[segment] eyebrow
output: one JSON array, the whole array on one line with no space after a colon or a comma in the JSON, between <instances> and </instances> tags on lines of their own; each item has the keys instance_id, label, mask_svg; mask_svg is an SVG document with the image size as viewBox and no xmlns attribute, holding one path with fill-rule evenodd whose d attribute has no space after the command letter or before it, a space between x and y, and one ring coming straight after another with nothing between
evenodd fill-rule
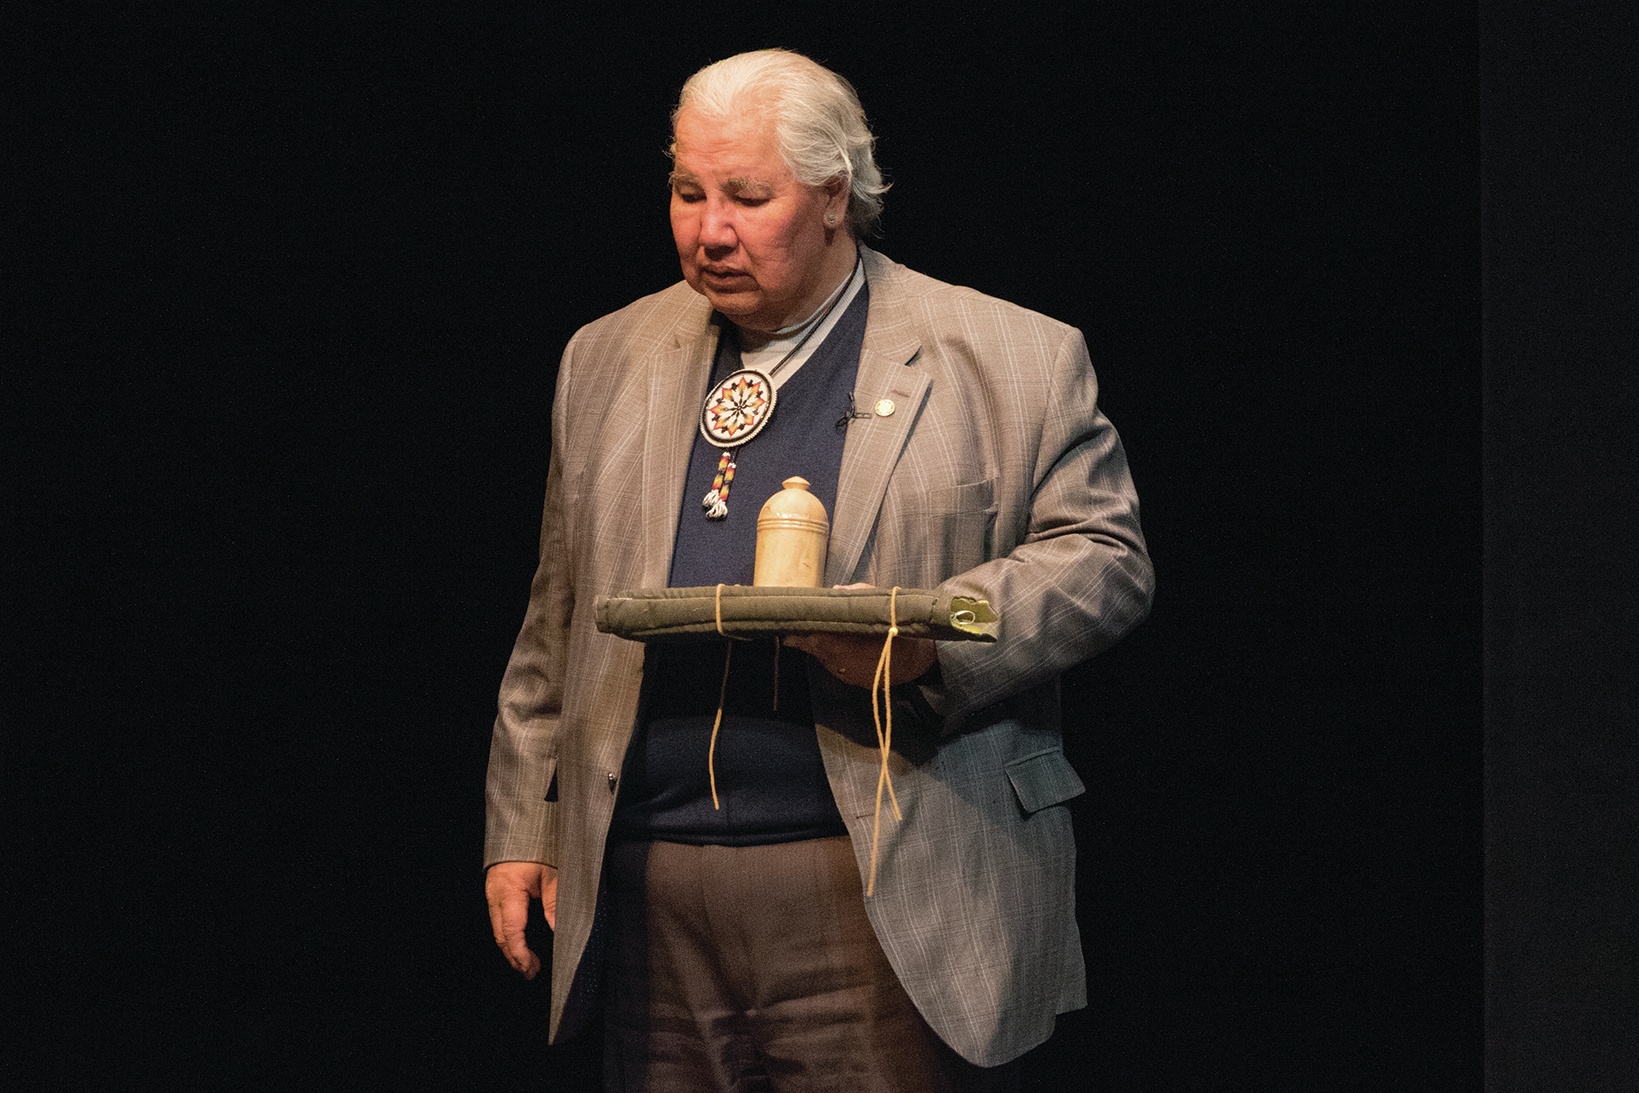
<instances>
[{"instance_id":1,"label":"eyebrow","mask_svg":"<svg viewBox=\"0 0 1639 1093\"><path fill-rule=\"evenodd\" d=\"M765 197L773 195L773 187L768 183L745 176L734 176L724 181L723 190L731 195L742 196ZM680 185L686 185L704 188L700 180L688 171L674 170L668 175L668 184L674 188Z\"/></svg>"},{"instance_id":2,"label":"eyebrow","mask_svg":"<svg viewBox=\"0 0 1639 1093\"><path fill-rule=\"evenodd\" d=\"M771 196L774 188L765 182L741 176L728 178L724 185L725 191L733 195L759 197Z\"/></svg>"}]
</instances>

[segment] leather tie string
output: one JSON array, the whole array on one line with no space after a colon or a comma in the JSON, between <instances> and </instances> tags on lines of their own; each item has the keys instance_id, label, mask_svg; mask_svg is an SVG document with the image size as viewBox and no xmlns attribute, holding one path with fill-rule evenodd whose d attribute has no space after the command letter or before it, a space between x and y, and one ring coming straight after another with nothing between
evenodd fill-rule
<instances>
[{"instance_id":1,"label":"leather tie string","mask_svg":"<svg viewBox=\"0 0 1639 1093\"><path fill-rule=\"evenodd\" d=\"M899 631L897 625L897 594L900 586L894 586L890 592L889 610L890 624L871 686L872 715L878 738L881 759L874 811L871 855L866 897L873 895L877 864L883 794L886 790L896 820L903 819L892 784L889 766L892 738L891 646ZM884 712L879 712L879 697L881 707Z\"/></svg>"},{"instance_id":2,"label":"leather tie string","mask_svg":"<svg viewBox=\"0 0 1639 1093\"><path fill-rule=\"evenodd\" d=\"M721 593L726 586L720 582L715 588L714 603L715 625L718 634L726 639L725 658L718 703L708 749L708 772L714 809L721 811L716 785L714 759L716 745L723 716L732 657L733 641L754 640L750 638L739 638L723 629L721 605ZM775 708L777 711L778 667L778 648L776 644L776 674L775 679L776 691Z\"/></svg>"},{"instance_id":3,"label":"leather tie string","mask_svg":"<svg viewBox=\"0 0 1639 1093\"><path fill-rule=\"evenodd\" d=\"M903 819L892 782L890 767L892 740L892 683L891 666L893 641L899 634L897 623L897 596L899 585L890 589L889 610L889 626L870 687L872 715L879 745L880 763L875 802L869 872L865 895L873 896L879 856L881 814L885 793L896 821ZM714 810L720 810L715 773L715 750L721 726L731 663L734 637L722 629L721 596L724 584L715 587L714 604L715 627L719 635L727 639L719 699L708 748L708 773Z\"/></svg>"},{"instance_id":4,"label":"leather tie string","mask_svg":"<svg viewBox=\"0 0 1639 1093\"><path fill-rule=\"evenodd\" d=\"M714 763L715 749L722 719L732 656L733 643L731 639L726 642L725 659L718 703L708 748L708 774L714 810L721 810L717 790ZM719 635L728 638L722 627L721 606L721 595L724 585L720 582L715 589L714 607L716 629Z\"/></svg>"}]
</instances>

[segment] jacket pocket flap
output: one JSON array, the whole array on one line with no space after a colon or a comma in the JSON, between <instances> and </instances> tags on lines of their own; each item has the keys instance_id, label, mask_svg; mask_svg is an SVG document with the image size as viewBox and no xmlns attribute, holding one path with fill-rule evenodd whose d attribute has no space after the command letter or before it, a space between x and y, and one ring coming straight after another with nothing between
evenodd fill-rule
<instances>
[{"instance_id":1,"label":"jacket pocket flap","mask_svg":"<svg viewBox=\"0 0 1639 1093\"><path fill-rule=\"evenodd\" d=\"M1008 762L1005 768L1022 808L1029 813L1069 800L1085 792L1086 787L1060 749L1049 749Z\"/></svg>"}]
</instances>

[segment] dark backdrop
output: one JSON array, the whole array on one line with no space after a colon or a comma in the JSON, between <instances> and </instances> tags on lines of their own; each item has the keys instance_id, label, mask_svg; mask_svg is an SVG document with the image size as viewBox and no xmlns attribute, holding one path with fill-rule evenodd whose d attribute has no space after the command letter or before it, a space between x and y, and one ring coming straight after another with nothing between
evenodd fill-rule
<instances>
[{"instance_id":1,"label":"dark backdrop","mask_svg":"<svg viewBox=\"0 0 1639 1093\"><path fill-rule=\"evenodd\" d=\"M1634 363L1639 354L1639 206L1633 198L1639 163L1633 47L1639 40L1639 7L1603 0L1565 4L1491 0L1484 24L1485 674L1487 1087L1501 1091L1548 1089L1626 1090L1639 1072L1638 977L1639 807L1638 585L1635 581L1635 415L1639 405Z\"/></svg>"},{"instance_id":2,"label":"dark backdrop","mask_svg":"<svg viewBox=\"0 0 1639 1093\"><path fill-rule=\"evenodd\" d=\"M556 357L574 328L678 277L665 217L666 115L680 82L699 65L745 48L786 44L831 65L857 83L892 183L880 250L918 270L1014 300L1082 327L1130 455L1160 583L1153 617L1124 644L1066 679L1067 748L1090 788L1074 805L1092 1003L1028 1060L1028 1089L1472 1089L1480 1077L1478 211L1474 13L1464 5L1097 5L1027 18L998 4L912 15L877 6L810 4L800 15L711 8L567 15L528 5L486 16L417 6L198 5L163 17L15 20L17 124L14 328L31 348L17 384L14 581L9 582L6 707L11 902L25 913L6 976L5 1019L31 1046L2 1063L74 1086L297 1087L592 1088L595 1042L543 1051L547 988L514 978L493 949L480 892L481 789L494 696L532 572Z\"/></svg>"}]
</instances>

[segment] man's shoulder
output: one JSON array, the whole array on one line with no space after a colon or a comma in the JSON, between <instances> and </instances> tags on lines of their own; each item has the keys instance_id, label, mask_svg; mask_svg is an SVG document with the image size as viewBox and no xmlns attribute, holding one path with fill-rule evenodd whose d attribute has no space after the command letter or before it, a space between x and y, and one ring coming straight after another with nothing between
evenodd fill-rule
<instances>
[{"instance_id":1,"label":"man's shoulder","mask_svg":"<svg viewBox=\"0 0 1639 1093\"><path fill-rule=\"evenodd\" d=\"M1031 331L1051 340L1060 340L1074 328L1066 323L1024 306L967 286L953 284L914 270L875 252L870 252L868 268L872 275L873 293L889 298L913 317L947 328L954 317L980 330L991 328L1012 332Z\"/></svg>"},{"instance_id":2,"label":"man's shoulder","mask_svg":"<svg viewBox=\"0 0 1639 1093\"><path fill-rule=\"evenodd\" d=\"M679 282L643 297L582 327L571 340L571 346L579 349L644 348L674 344L679 337L692 337L702 333L709 319L710 309L706 301L685 282Z\"/></svg>"}]
</instances>

